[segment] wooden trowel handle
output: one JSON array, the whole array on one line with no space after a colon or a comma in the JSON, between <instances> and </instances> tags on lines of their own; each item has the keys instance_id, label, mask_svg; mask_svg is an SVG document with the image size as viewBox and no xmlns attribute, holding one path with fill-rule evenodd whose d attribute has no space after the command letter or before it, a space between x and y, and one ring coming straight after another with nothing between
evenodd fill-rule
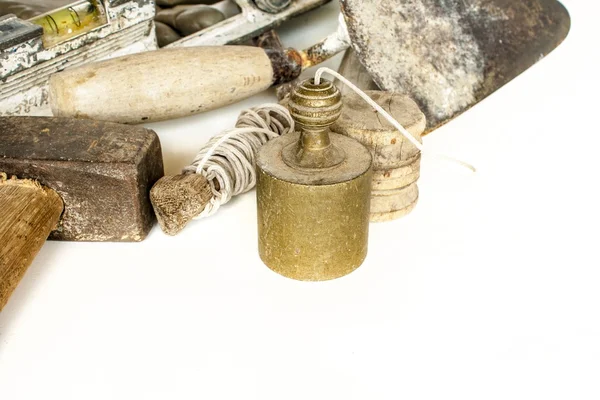
<instances>
[{"instance_id":1,"label":"wooden trowel handle","mask_svg":"<svg viewBox=\"0 0 600 400\"><path fill-rule=\"evenodd\" d=\"M0 174L0 208L1 212L0 221L0 311L2 309L51 232L57 225L63 210L63 203L59 195L51 189L45 188L33 181L26 180L6 179L6 174Z\"/></svg>"},{"instance_id":2,"label":"wooden trowel handle","mask_svg":"<svg viewBox=\"0 0 600 400\"><path fill-rule=\"evenodd\" d=\"M127 56L89 64L53 75L50 80L50 104L55 117L77 117L136 124L187 116L231 104L260 92L279 81L277 60L263 49L249 46L210 46L166 49Z\"/></svg>"}]
</instances>

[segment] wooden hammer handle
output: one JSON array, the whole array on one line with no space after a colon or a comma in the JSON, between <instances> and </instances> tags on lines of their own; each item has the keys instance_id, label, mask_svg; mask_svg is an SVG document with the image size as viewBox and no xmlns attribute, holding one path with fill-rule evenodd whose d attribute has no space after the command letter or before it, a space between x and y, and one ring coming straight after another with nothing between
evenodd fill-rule
<instances>
[{"instance_id":1,"label":"wooden hammer handle","mask_svg":"<svg viewBox=\"0 0 600 400\"><path fill-rule=\"evenodd\" d=\"M51 232L57 225L63 210L63 203L59 195L51 189L45 188L33 181L27 180L6 179L6 174L0 174L0 209L2 213L0 220L0 311L2 309Z\"/></svg>"}]
</instances>

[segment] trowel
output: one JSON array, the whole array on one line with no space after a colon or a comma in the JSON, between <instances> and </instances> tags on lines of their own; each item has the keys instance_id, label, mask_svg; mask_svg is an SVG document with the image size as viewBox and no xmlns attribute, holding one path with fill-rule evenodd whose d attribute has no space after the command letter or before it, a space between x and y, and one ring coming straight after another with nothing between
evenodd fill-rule
<instances>
[{"instance_id":1,"label":"trowel","mask_svg":"<svg viewBox=\"0 0 600 400\"><path fill-rule=\"evenodd\" d=\"M359 0L340 0L354 51L380 89L405 92L420 105L427 118L429 131L437 128L470 108L522 73L557 47L566 37L570 28L570 17L565 8L556 0L409 0L372 2Z\"/></svg>"},{"instance_id":2,"label":"trowel","mask_svg":"<svg viewBox=\"0 0 600 400\"><path fill-rule=\"evenodd\" d=\"M56 116L84 117L128 123L138 123L175 118L209 110L236 102L275 85L294 80L302 71L351 46L376 83L383 89L404 92L416 100L428 118L429 132L470 108L534 64L559 45L568 34L571 19L564 7L555 0L386 0L377 1L340 0L342 15L338 31L316 45L304 51L279 48L276 37L261 41L265 48L245 46L201 47L167 49L114 59L73 69L54 75L50 82L50 103Z\"/></svg>"}]
</instances>

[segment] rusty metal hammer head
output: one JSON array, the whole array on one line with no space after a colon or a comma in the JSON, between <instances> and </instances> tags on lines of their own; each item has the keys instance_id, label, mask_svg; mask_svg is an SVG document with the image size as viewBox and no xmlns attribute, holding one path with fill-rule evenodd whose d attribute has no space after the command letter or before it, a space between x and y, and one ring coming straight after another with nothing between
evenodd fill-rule
<instances>
[{"instance_id":1,"label":"rusty metal hammer head","mask_svg":"<svg viewBox=\"0 0 600 400\"><path fill-rule=\"evenodd\" d=\"M58 193L64 202L64 210L58 228L51 233L50 239L76 241L140 241L146 237L155 220L149 198L150 187L164 174L160 142L155 132L143 128L96 121L59 118L22 117L0 117L0 172L26 179L34 180Z\"/></svg>"}]
</instances>

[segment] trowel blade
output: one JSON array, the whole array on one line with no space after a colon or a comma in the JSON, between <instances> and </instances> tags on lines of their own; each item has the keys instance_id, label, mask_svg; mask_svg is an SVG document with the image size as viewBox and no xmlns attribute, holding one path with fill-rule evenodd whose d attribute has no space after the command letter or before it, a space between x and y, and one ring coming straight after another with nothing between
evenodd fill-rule
<instances>
[{"instance_id":1,"label":"trowel blade","mask_svg":"<svg viewBox=\"0 0 600 400\"><path fill-rule=\"evenodd\" d=\"M570 17L565 8L555 0L384 0L378 1L340 0L353 46L361 62L381 89L404 92L419 103L428 120L428 133L472 107L533 65L557 47L566 37L570 28Z\"/></svg>"}]
</instances>

